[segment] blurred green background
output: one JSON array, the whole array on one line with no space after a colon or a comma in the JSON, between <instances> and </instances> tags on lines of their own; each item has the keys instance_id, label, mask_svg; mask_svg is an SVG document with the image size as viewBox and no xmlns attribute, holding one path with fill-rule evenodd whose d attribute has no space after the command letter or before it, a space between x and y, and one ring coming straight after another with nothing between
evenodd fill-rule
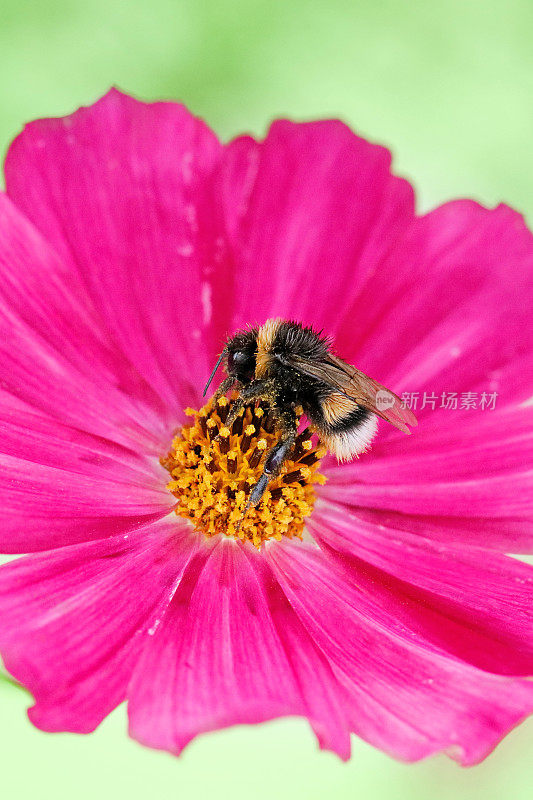
<instances>
[{"instance_id":1,"label":"blurred green background","mask_svg":"<svg viewBox=\"0 0 533 800\"><path fill-rule=\"evenodd\" d=\"M262 134L272 117L288 115L300 119L340 115L360 133L392 147L397 171L409 177L417 188L421 210L456 196L471 196L489 205L505 200L533 220L533 4L531 0L410 2L346 2L190 0L57 0L53 2L0 1L0 148L3 152L25 121L41 116L62 115L92 101L113 84L144 99L179 98L207 120L224 139L244 130ZM285 719L254 728L238 728L204 737L192 744L180 759L144 749L126 738L124 709L119 709L90 737L42 734L31 727L25 717L28 695L0 679L0 787L5 798L130 798L210 797L261 800L268 798L395 798L444 800L450 798L531 798L533 771L531 760L532 722L512 734L483 765L465 771L442 756L414 766L400 765L355 739L352 761L344 765L331 755L319 752L305 722Z\"/></svg>"}]
</instances>

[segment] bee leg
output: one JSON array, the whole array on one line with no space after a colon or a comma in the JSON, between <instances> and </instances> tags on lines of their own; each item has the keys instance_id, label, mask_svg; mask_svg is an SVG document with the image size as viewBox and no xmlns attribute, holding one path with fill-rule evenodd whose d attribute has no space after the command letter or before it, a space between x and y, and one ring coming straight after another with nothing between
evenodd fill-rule
<instances>
[{"instance_id":1,"label":"bee leg","mask_svg":"<svg viewBox=\"0 0 533 800\"><path fill-rule=\"evenodd\" d=\"M244 400L249 401L257 399L270 397L274 386L271 380L254 380L242 387L240 395Z\"/></svg>"},{"instance_id":2,"label":"bee leg","mask_svg":"<svg viewBox=\"0 0 533 800\"><path fill-rule=\"evenodd\" d=\"M232 404L224 425L228 428L231 429L232 426L239 413L245 404L242 398L238 397ZM218 435L215 438L216 441L218 439Z\"/></svg>"},{"instance_id":3,"label":"bee leg","mask_svg":"<svg viewBox=\"0 0 533 800\"><path fill-rule=\"evenodd\" d=\"M213 396L213 402L216 403L219 398L223 395L237 383L233 377L229 376L222 381L218 388Z\"/></svg>"},{"instance_id":4,"label":"bee leg","mask_svg":"<svg viewBox=\"0 0 533 800\"><path fill-rule=\"evenodd\" d=\"M270 382L261 380L255 380L244 386L241 386L239 396L232 405L230 411L226 420L225 425L230 428L241 410L246 403L264 396L266 390L270 389Z\"/></svg>"},{"instance_id":5,"label":"bee leg","mask_svg":"<svg viewBox=\"0 0 533 800\"><path fill-rule=\"evenodd\" d=\"M294 445L297 434L297 424L295 415L292 412L284 411L279 414L282 430L282 434L280 440L270 450L267 454L265 459L263 471L258 481L252 489L248 498L244 511L245 514L247 510L251 505L256 506L260 501L270 481L280 470L285 460L289 455Z\"/></svg>"},{"instance_id":6,"label":"bee leg","mask_svg":"<svg viewBox=\"0 0 533 800\"><path fill-rule=\"evenodd\" d=\"M213 405L215 405L220 397L233 387L239 390L241 383L230 376L223 380L213 397ZM224 425L230 428L244 404L239 396L230 407L229 413L224 423ZM220 432L214 437L214 441L218 441L220 437Z\"/></svg>"}]
</instances>

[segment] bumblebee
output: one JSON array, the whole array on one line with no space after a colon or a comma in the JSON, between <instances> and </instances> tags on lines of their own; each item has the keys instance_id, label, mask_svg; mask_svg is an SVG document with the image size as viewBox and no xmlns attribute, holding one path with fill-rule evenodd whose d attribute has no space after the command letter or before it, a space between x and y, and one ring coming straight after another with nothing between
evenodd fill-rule
<instances>
[{"instance_id":1,"label":"bumblebee","mask_svg":"<svg viewBox=\"0 0 533 800\"><path fill-rule=\"evenodd\" d=\"M330 339L299 323L278 318L268 320L261 326L238 332L227 341L204 390L205 395L222 361L228 374L215 393L215 400L233 388L240 392L231 409L225 425L231 425L244 405L259 399L266 401L281 431L280 439L265 456L263 471L257 483L251 490L246 507L258 504L271 479L278 473L293 447L297 434L297 417L295 409L301 406L323 444L341 461L350 460L368 448L377 430L377 416L382 418L406 433L410 433L408 426L418 424L412 412L402 405L399 397L334 354Z\"/></svg>"}]
</instances>

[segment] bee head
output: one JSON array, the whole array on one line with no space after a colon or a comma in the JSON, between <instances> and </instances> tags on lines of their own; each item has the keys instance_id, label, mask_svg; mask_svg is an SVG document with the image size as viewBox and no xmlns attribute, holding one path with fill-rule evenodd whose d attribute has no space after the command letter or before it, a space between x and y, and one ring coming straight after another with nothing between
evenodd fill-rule
<instances>
[{"instance_id":1,"label":"bee head","mask_svg":"<svg viewBox=\"0 0 533 800\"><path fill-rule=\"evenodd\" d=\"M243 384L248 383L253 380L255 374L257 350L257 329L252 329L247 331L238 333L227 341L225 346L208 380L203 393L205 395L211 383L222 360L225 359L226 370L229 376Z\"/></svg>"},{"instance_id":2,"label":"bee head","mask_svg":"<svg viewBox=\"0 0 533 800\"><path fill-rule=\"evenodd\" d=\"M237 334L229 340L226 345L226 368L229 375L244 384L250 382L255 377L257 349L257 336L256 332L252 330Z\"/></svg>"}]
</instances>

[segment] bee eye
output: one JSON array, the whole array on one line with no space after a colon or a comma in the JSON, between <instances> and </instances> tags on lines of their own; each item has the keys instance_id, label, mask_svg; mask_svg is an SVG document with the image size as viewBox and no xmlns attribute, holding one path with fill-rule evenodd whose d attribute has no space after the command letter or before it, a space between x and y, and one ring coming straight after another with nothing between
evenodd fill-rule
<instances>
[{"instance_id":1,"label":"bee eye","mask_svg":"<svg viewBox=\"0 0 533 800\"><path fill-rule=\"evenodd\" d=\"M241 350L237 350L232 352L230 351L227 358L227 365L228 373L243 383L253 379L255 370L255 357L252 353Z\"/></svg>"},{"instance_id":2,"label":"bee eye","mask_svg":"<svg viewBox=\"0 0 533 800\"><path fill-rule=\"evenodd\" d=\"M247 354L242 351L236 351L233 355L233 363L237 365L241 365L247 362L248 358Z\"/></svg>"},{"instance_id":3,"label":"bee eye","mask_svg":"<svg viewBox=\"0 0 533 800\"><path fill-rule=\"evenodd\" d=\"M239 368L246 364L248 360L248 357L245 352L241 351L236 351L228 353L228 366L229 370L234 370Z\"/></svg>"}]
</instances>

